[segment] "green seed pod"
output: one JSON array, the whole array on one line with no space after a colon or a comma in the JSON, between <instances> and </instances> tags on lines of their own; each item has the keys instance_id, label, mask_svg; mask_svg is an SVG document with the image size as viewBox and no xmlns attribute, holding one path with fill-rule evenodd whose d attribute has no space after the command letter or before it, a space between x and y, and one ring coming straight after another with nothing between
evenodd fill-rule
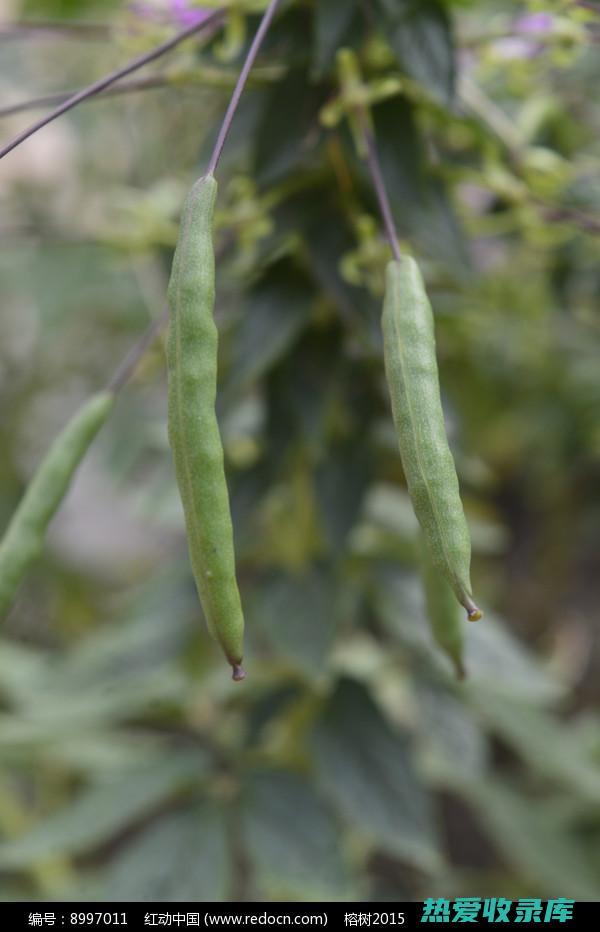
<instances>
[{"instance_id":1,"label":"green seed pod","mask_svg":"<svg viewBox=\"0 0 600 932\"><path fill-rule=\"evenodd\" d=\"M435 641L451 660L458 679L464 679L466 675L463 660L464 643L463 622L460 609L453 592L445 577L439 573L432 560L429 549L421 537L420 554L420 564L428 617L431 631Z\"/></svg>"},{"instance_id":2,"label":"green seed pod","mask_svg":"<svg viewBox=\"0 0 600 932\"><path fill-rule=\"evenodd\" d=\"M214 177L208 175L194 185L185 204L168 292L171 316L167 353L169 393L168 415L169 433L178 485L185 515L190 558L198 592L210 632L220 644L233 670L233 678L238 681L245 676L242 666L244 621L236 578L233 532L224 467L224 455L215 411L218 335L213 316L215 293L215 267L212 226L217 187Z\"/></svg>"},{"instance_id":3,"label":"green seed pod","mask_svg":"<svg viewBox=\"0 0 600 932\"><path fill-rule=\"evenodd\" d=\"M436 356L433 316L418 266L411 257L388 263L386 278L386 290L382 320L386 376L390 392L393 416L409 493L435 566L444 573L458 600L466 609L469 619L475 621L482 617L472 598L470 576L471 541L461 501L455 464L447 440L441 400Z\"/></svg>"},{"instance_id":4,"label":"green seed pod","mask_svg":"<svg viewBox=\"0 0 600 932\"><path fill-rule=\"evenodd\" d=\"M0 543L0 617L6 612L12 603L19 585L30 565L41 554L47 527L62 501L69 487L72 477L97 433L107 419L113 406L115 398L111 392L102 392L92 397L75 415L54 441L31 481Z\"/></svg>"}]
</instances>

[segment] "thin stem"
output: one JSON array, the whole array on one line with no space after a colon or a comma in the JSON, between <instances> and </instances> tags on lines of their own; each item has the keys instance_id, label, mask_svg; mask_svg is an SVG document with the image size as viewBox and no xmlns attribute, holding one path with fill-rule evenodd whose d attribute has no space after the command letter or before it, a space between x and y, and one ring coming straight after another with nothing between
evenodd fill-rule
<instances>
[{"instance_id":1,"label":"thin stem","mask_svg":"<svg viewBox=\"0 0 600 932\"><path fill-rule=\"evenodd\" d=\"M527 147L527 143L509 117L468 77L464 76L460 83L459 93L463 102L492 132L507 150L517 176L526 182L523 173L523 160ZM556 222L564 221L571 222L587 233L597 236L600 232L600 219L578 208L565 205L553 205L536 196L530 190L529 195L531 202L544 211L545 219Z\"/></svg>"},{"instance_id":2,"label":"thin stem","mask_svg":"<svg viewBox=\"0 0 600 932\"><path fill-rule=\"evenodd\" d=\"M70 97L48 114L20 133L0 150L0 160L27 139L48 124L86 99L99 93L118 80L162 56L186 39L218 23L223 15L220 11L215 11L200 23L195 24L181 31L174 36L151 51L134 59L130 63L102 78Z\"/></svg>"},{"instance_id":3,"label":"thin stem","mask_svg":"<svg viewBox=\"0 0 600 932\"><path fill-rule=\"evenodd\" d=\"M523 153L526 143L515 124L499 106L473 81L466 74L462 74L459 85L459 95L463 102L471 111L489 127L506 148L513 159L518 162L522 159Z\"/></svg>"},{"instance_id":4,"label":"thin stem","mask_svg":"<svg viewBox=\"0 0 600 932\"><path fill-rule=\"evenodd\" d=\"M18 113L61 104L79 92L73 91L66 91L44 95L0 108L0 118L11 116ZM133 92L168 86L171 82L168 77L157 75L122 83L90 98L91 101Z\"/></svg>"},{"instance_id":5,"label":"thin stem","mask_svg":"<svg viewBox=\"0 0 600 932\"><path fill-rule=\"evenodd\" d=\"M207 174L212 175L216 170L240 100L250 72L279 4L281 0L270 0L253 40L240 73L222 124L208 165Z\"/></svg>"},{"instance_id":6,"label":"thin stem","mask_svg":"<svg viewBox=\"0 0 600 932\"><path fill-rule=\"evenodd\" d=\"M366 148L366 159L377 197L387 237L395 259L400 262L401 254L397 231L383 175L375 141L373 134L366 124L365 118L363 131Z\"/></svg>"},{"instance_id":7,"label":"thin stem","mask_svg":"<svg viewBox=\"0 0 600 932\"><path fill-rule=\"evenodd\" d=\"M116 393L125 386L134 373L139 363L149 348L169 321L169 309L166 305L162 311L148 326L142 335L132 347L121 362L107 385L107 390ZM221 261L231 246L232 242L232 237L228 235L221 242L215 252L215 259L217 263Z\"/></svg>"},{"instance_id":8,"label":"thin stem","mask_svg":"<svg viewBox=\"0 0 600 932\"><path fill-rule=\"evenodd\" d=\"M575 0L575 5L585 9L594 13L600 16L600 3L596 2L593 2L593 0Z\"/></svg>"},{"instance_id":9,"label":"thin stem","mask_svg":"<svg viewBox=\"0 0 600 932\"><path fill-rule=\"evenodd\" d=\"M121 362L107 386L107 391L117 393L130 380L143 356L156 339L163 328L167 325L169 318L169 310L166 306L160 315L154 319L139 339L133 346Z\"/></svg>"},{"instance_id":10,"label":"thin stem","mask_svg":"<svg viewBox=\"0 0 600 932\"><path fill-rule=\"evenodd\" d=\"M147 90L175 87L179 88L183 85L200 83L204 86L213 88L228 89L235 85L236 75L218 68L190 68L190 69L168 72L136 79L111 86L101 93L89 98L90 102ZM11 116L18 113L48 106L57 106L79 91L62 91L33 98L0 108L0 118ZM280 77L283 70L278 66L257 70L248 79L258 86L268 84Z\"/></svg>"},{"instance_id":11,"label":"thin stem","mask_svg":"<svg viewBox=\"0 0 600 932\"><path fill-rule=\"evenodd\" d=\"M600 235L600 218L590 215L576 207L572 207L567 205L563 206L552 207L541 201L537 201L538 205L542 208L545 218L553 222L571 222L587 233L594 235Z\"/></svg>"},{"instance_id":12,"label":"thin stem","mask_svg":"<svg viewBox=\"0 0 600 932\"><path fill-rule=\"evenodd\" d=\"M102 40L109 37L113 30L108 24L79 21L23 21L0 25L0 40L16 38L31 39L49 36L68 39L75 37L79 39Z\"/></svg>"}]
</instances>

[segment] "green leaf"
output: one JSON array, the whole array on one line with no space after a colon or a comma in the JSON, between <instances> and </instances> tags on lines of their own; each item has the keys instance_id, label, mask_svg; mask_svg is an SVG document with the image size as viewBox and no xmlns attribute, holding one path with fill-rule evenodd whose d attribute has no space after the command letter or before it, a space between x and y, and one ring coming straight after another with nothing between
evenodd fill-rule
<instances>
[{"instance_id":1,"label":"green leaf","mask_svg":"<svg viewBox=\"0 0 600 932\"><path fill-rule=\"evenodd\" d=\"M57 855L76 854L98 846L146 815L183 788L198 780L206 769L209 761L200 753L182 753L162 760L142 770L106 780L85 790L64 808L46 818L23 836L0 844L0 865L4 868L22 868L31 863Z\"/></svg>"},{"instance_id":2,"label":"green leaf","mask_svg":"<svg viewBox=\"0 0 600 932\"><path fill-rule=\"evenodd\" d=\"M293 199L288 199L284 208L280 212L280 225L290 232L301 230L309 264L309 271L320 291L335 307L339 316L355 340L365 343L374 351L379 350L381 341L379 319L381 311L380 303L366 288L350 285L343 278L339 270L342 257L356 246L355 234L348 225L345 207L328 187L322 187L313 192L313 196L308 199L304 193Z\"/></svg>"},{"instance_id":3,"label":"green leaf","mask_svg":"<svg viewBox=\"0 0 600 932\"><path fill-rule=\"evenodd\" d=\"M448 271L459 280L466 279L470 262L463 232L442 179L434 175L428 165L428 158L416 123L414 105L401 98L392 98L373 108L374 125L383 173L400 235L411 236L424 252L445 265Z\"/></svg>"},{"instance_id":4,"label":"green leaf","mask_svg":"<svg viewBox=\"0 0 600 932\"><path fill-rule=\"evenodd\" d=\"M416 705L419 724L419 732L425 751L428 772L436 775L450 770L454 773L463 774L466 779L472 780L479 777L484 780L489 757L487 740L479 725L474 711L464 702L460 693L434 680L421 668L415 682Z\"/></svg>"},{"instance_id":5,"label":"green leaf","mask_svg":"<svg viewBox=\"0 0 600 932\"><path fill-rule=\"evenodd\" d=\"M213 804L203 804L166 815L146 829L121 851L105 873L99 896L102 901L206 902L227 900L229 894L232 870L224 812Z\"/></svg>"},{"instance_id":6,"label":"green leaf","mask_svg":"<svg viewBox=\"0 0 600 932\"><path fill-rule=\"evenodd\" d=\"M432 177L427 187L426 195L418 210L414 210L411 222L415 240L422 251L444 265L448 273L460 283L466 282L471 269L471 262L463 229L450 199L447 187L441 179Z\"/></svg>"},{"instance_id":7,"label":"green leaf","mask_svg":"<svg viewBox=\"0 0 600 932\"><path fill-rule=\"evenodd\" d=\"M312 678L322 673L326 668L335 630L335 591L334 582L330 573L316 567L298 576L273 574L264 580L251 607L251 623L265 633L270 645L293 665Z\"/></svg>"},{"instance_id":8,"label":"green leaf","mask_svg":"<svg viewBox=\"0 0 600 932\"><path fill-rule=\"evenodd\" d=\"M255 174L260 185L270 185L301 168L304 172L314 160L322 135L317 116L321 95L309 82L305 70L292 69L287 76L272 89L267 98L257 133L255 156Z\"/></svg>"},{"instance_id":9,"label":"green leaf","mask_svg":"<svg viewBox=\"0 0 600 932\"><path fill-rule=\"evenodd\" d=\"M246 850L256 877L260 896L265 898L310 901L348 899L349 895L349 882L340 851L339 834L329 812L310 785L300 777L289 773L271 771L253 775L249 778L242 801L242 831Z\"/></svg>"},{"instance_id":10,"label":"green leaf","mask_svg":"<svg viewBox=\"0 0 600 932\"><path fill-rule=\"evenodd\" d=\"M321 522L329 548L336 557L342 556L348 535L354 527L359 515L370 477L370 458L368 448L358 442L358 437L354 435L347 440L339 443L329 450L327 458L317 468L315 484Z\"/></svg>"},{"instance_id":11,"label":"green leaf","mask_svg":"<svg viewBox=\"0 0 600 932\"><path fill-rule=\"evenodd\" d=\"M354 681L343 680L327 704L314 732L313 745L318 776L333 805L338 808L344 818L376 844L410 863L427 871L435 870L439 865L439 857L431 813L430 800L414 767L412 746L406 734L393 730L382 716L365 689Z\"/></svg>"},{"instance_id":12,"label":"green leaf","mask_svg":"<svg viewBox=\"0 0 600 932\"><path fill-rule=\"evenodd\" d=\"M507 696L498 697L481 685L473 685L468 691L474 706L495 733L516 750L532 769L540 774L543 778L564 784L574 792L596 805L600 804L600 769L569 723L562 724L544 711Z\"/></svg>"},{"instance_id":13,"label":"green leaf","mask_svg":"<svg viewBox=\"0 0 600 932\"><path fill-rule=\"evenodd\" d=\"M455 76L455 52L450 20L443 4L438 0L417 0L410 3L404 2L393 4L388 0L378 0L382 28L401 66L407 75L419 82L436 98L447 105L453 98Z\"/></svg>"},{"instance_id":14,"label":"green leaf","mask_svg":"<svg viewBox=\"0 0 600 932\"><path fill-rule=\"evenodd\" d=\"M83 694L76 689L58 690L56 682L46 693L32 695L27 709L20 715L0 715L0 747L16 746L31 743L51 746L59 736L72 737L77 730L85 731L91 727L122 721L142 713L156 712L158 705L179 701L184 694L186 685L183 675L173 667L165 667L162 671L154 672L143 677L132 678L128 681L124 678L91 688Z\"/></svg>"},{"instance_id":15,"label":"green leaf","mask_svg":"<svg viewBox=\"0 0 600 932\"><path fill-rule=\"evenodd\" d=\"M291 443L296 449L302 444L306 449L320 452L327 447L330 430L332 408L340 395L340 380L343 376L339 327L332 327L324 332L314 328L307 330L285 359L271 371L267 385L269 413L268 422L268 439L271 469L288 450Z\"/></svg>"},{"instance_id":16,"label":"green leaf","mask_svg":"<svg viewBox=\"0 0 600 932\"><path fill-rule=\"evenodd\" d=\"M314 296L305 279L292 269L285 262L276 267L269 269L264 280L252 289L244 300L243 315L232 342L229 378L224 388L227 400L256 380L262 375L287 352L308 320Z\"/></svg>"},{"instance_id":17,"label":"green leaf","mask_svg":"<svg viewBox=\"0 0 600 932\"><path fill-rule=\"evenodd\" d=\"M567 897L579 900L596 900L598 883L584 852L572 835L566 834L555 814L555 800L546 801L527 797L509 786L488 778L464 787L464 793L468 803L475 808L482 823L502 852L506 861L517 869L522 879L532 881L538 886L535 892L552 897Z\"/></svg>"},{"instance_id":18,"label":"green leaf","mask_svg":"<svg viewBox=\"0 0 600 932\"><path fill-rule=\"evenodd\" d=\"M539 704L553 702L564 692L564 688L559 681L548 672L527 646L512 635L507 627L487 613L482 621L470 626L465 646L465 663L469 673L469 681L475 684L483 682L490 691Z\"/></svg>"},{"instance_id":19,"label":"green leaf","mask_svg":"<svg viewBox=\"0 0 600 932\"><path fill-rule=\"evenodd\" d=\"M554 701L564 692L560 682L546 671L527 646L515 638L506 626L487 612L482 621L468 626L465 636L465 665L468 675L468 682L476 686L480 683L495 694L512 696L534 704L546 704ZM418 652L420 656L432 655L432 641L424 615L424 603L421 585L413 574L387 563L374 568L373 599L377 613L391 634L397 637L409 650Z\"/></svg>"},{"instance_id":20,"label":"green leaf","mask_svg":"<svg viewBox=\"0 0 600 932\"><path fill-rule=\"evenodd\" d=\"M3 637L0 647L0 688L5 696L17 704L25 702L30 698L32 691L36 692L46 681L48 677L48 660L42 652L10 641Z\"/></svg>"},{"instance_id":21,"label":"green leaf","mask_svg":"<svg viewBox=\"0 0 600 932\"><path fill-rule=\"evenodd\" d=\"M360 11L360 5L359 0L344 0L340 4L339 0L320 0L316 5L314 17L314 66L316 73L320 76L332 66L337 50L349 41L353 26Z\"/></svg>"},{"instance_id":22,"label":"green leaf","mask_svg":"<svg viewBox=\"0 0 600 932\"><path fill-rule=\"evenodd\" d=\"M391 98L372 108L375 133L382 170L393 207L398 216L401 231L405 229L405 212L408 206L414 211L422 204L425 196L427 181L426 169L427 158L415 117L415 106L404 98Z\"/></svg>"}]
</instances>

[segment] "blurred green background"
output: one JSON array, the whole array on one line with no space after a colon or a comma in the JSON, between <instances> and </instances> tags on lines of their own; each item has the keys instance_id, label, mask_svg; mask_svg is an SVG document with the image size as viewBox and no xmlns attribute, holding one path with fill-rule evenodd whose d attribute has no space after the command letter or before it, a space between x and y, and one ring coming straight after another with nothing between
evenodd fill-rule
<instances>
[{"instance_id":1,"label":"blurred green background","mask_svg":"<svg viewBox=\"0 0 600 932\"><path fill-rule=\"evenodd\" d=\"M148 354L86 460L2 631L0 650L0 894L3 899L357 900L471 896L600 898L600 572L600 271L599 16L589 3L298 0L283 5L238 114L220 171L218 302L222 372L219 401L248 634L247 681L237 686L205 628L194 589L166 432L165 364L160 342ZM188 43L138 75L161 85L88 103L34 137L0 163L0 528L5 526L46 446L82 401L102 385L163 303L183 195L203 166L263 1L232 3L224 34ZM460 685L431 641L417 567L415 527L396 447L383 372L379 319L386 252L371 188L340 107L334 52L343 46L355 48L370 89L376 133L403 243L419 257L434 307L444 405L474 543L473 583L486 618L466 631L468 679ZM79 87L159 42L186 22L186 4L2 0L0 42L1 107ZM1 115L2 141L26 126L42 109Z\"/></svg>"}]
</instances>

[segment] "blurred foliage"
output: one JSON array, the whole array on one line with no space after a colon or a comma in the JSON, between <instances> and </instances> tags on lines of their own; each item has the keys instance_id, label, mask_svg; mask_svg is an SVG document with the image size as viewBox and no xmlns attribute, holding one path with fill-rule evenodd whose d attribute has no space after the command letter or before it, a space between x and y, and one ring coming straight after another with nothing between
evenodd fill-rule
<instances>
[{"instance_id":1,"label":"blurred foliage","mask_svg":"<svg viewBox=\"0 0 600 932\"><path fill-rule=\"evenodd\" d=\"M260 61L273 66L245 94L221 167L218 227L226 253L217 273L222 382L219 399L247 624L249 679L236 687L204 628L191 577L166 434L164 363L160 344L147 355L54 523L45 553L4 626L0 651L0 895L5 899L395 899L442 895L599 897L600 863L599 577L600 461L599 176L598 17L574 3L300 0L285 4ZM217 67L232 80L262 4L238 3L225 39L187 44L155 67L166 87L88 104L46 129L1 163L3 308L0 324L0 522L7 522L42 451L80 401L106 381L137 335L163 304L182 196L204 165L228 92L168 78L173 69ZM474 540L474 583L487 618L466 631L468 680L459 684L429 635L419 577L416 530L397 453L383 376L379 324L382 272L387 257L372 191L344 118L330 119L339 96L335 52L345 45L357 51L373 104L374 124L401 237L420 257L436 313L439 360L449 429ZM168 32L168 20L144 22L134 4L11 0L1 10L12 18L110 17L113 38L49 30L0 44L0 68L7 102L88 82ZM5 139L31 119L26 113L2 120Z\"/></svg>"}]
</instances>

